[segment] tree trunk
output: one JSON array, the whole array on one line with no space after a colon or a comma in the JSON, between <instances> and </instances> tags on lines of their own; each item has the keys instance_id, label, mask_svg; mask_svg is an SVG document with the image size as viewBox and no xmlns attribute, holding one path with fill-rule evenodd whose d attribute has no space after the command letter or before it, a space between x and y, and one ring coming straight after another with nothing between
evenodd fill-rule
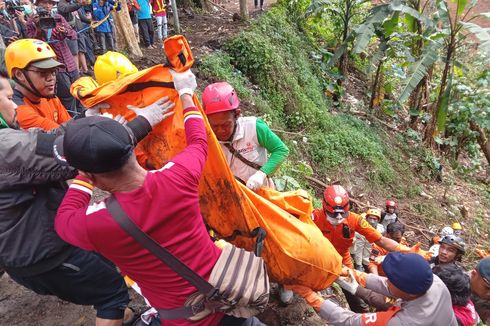
<instances>
[{"instance_id":1,"label":"tree trunk","mask_svg":"<svg viewBox=\"0 0 490 326\"><path fill-rule=\"evenodd\" d=\"M116 27L116 39L119 50L124 50L134 56L138 57L142 57L143 55L138 43L131 20L129 14L127 6L126 0L119 0L121 5L121 10L114 12L114 20Z\"/></svg>"},{"instance_id":2,"label":"tree trunk","mask_svg":"<svg viewBox=\"0 0 490 326\"><path fill-rule=\"evenodd\" d=\"M437 117L437 113L445 92L447 84L449 73L451 69L451 62L453 55L455 52L455 37L454 32L451 35L446 56L445 65L442 77L440 82L441 84L436 103L432 108L431 113L431 119L425 131L424 140L427 146L434 149L435 143L434 138L436 129Z\"/></svg>"},{"instance_id":3,"label":"tree trunk","mask_svg":"<svg viewBox=\"0 0 490 326\"><path fill-rule=\"evenodd\" d=\"M369 108L370 112L374 109L375 103L376 98L380 95L379 89L380 91L381 84L380 86L381 73L384 60L380 60L380 61L377 68L375 78L373 82L371 96ZM375 104L378 108L379 102Z\"/></svg>"},{"instance_id":4,"label":"tree trunk","mask_svg":"<svg viewBox=\"0 0 490 326\"><path fill-rule=\"evenodd\" d=\"M477 140L480 147L489 165L490 165L490 141L487 136L486 132L475 122L471 120L470 121L470 129L478 133L478 137Z\"/></svg>"},{"instance_id":5,"label":"tree trunk","mask_svg":"<svg viewBox=\"0 0 490 326\"><path fill-rule=\"evenodd\" d=\"M248 20L249 16L249 13L247 4L247 0L240 0L239 5L240 3L240 16L243 21L244 21Z\"/></svg>"}]
</instances>

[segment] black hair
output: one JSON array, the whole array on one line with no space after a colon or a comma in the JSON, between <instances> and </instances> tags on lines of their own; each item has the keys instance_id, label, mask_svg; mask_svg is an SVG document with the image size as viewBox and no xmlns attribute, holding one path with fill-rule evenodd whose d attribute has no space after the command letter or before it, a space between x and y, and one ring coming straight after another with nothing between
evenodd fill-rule
<instances>
[{"instance_id":1,"label":"black hair","mask_svg":"<svg viewBox=\"0 0 490 326\"><path fill-rule=\"evenodd\" d=\"M387 234L391 234L399 231L403 234L405 231L405 225L399 222L391 222L393 223L388 224L386 228L386 232Z\"/></svg>"},{"instance_id":2,"label":"black hair","mask_svg":"<svg viewBox=\"0 0 490 326\"><path fill-rule=\"evenodd\" d=\"M469 276L458 266L455 264L445 264L441 265L436 265L433 269L433 273L439 277L445 284L449 291L451 295L452 304L460 306L466 306L471 295L470 282Z\"/></svg>"}]
</instances>

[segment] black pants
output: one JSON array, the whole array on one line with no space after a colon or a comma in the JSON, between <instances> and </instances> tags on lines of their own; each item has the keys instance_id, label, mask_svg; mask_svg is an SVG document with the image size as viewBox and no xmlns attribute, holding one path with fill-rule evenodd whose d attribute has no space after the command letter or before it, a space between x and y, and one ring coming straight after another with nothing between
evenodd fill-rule
<instances>
[{"instance_id":1,"label":"black pants","mask_svg":"<svg viewBox=\"0 0 490 326\"><path fill-rule=\"evenodd\" d=\"M221 320L218 326L267 326L258 320L256 317L244 318L239 318L227 315L225 315Z\"/></svg>"},{"instance_id":2,"label":"black pants","mask_svg":"<svg viewBox=\"0 0 490 326\"><path fill-rule=\"evenodd\" d=\"M255 9L256 7L257 9L258 4L258 0L254 0ZM260 8L264 7L263 6L264 0L260 0Z\"/></svg>"},{"instance_id":3,"label":"black pants","mask_svg":"<svg viewBox=\"0 0 490 326\"><path fill-rule=\"evenodd\" d=\"M139 19L138 22L140 35L143 41L145 47L147 47L153 44L154 31L152 21L152 19Z\"/></svg>"},{"instance_id":4,"label":"black pants","mask_svg":"<svg viewBox=\"0 0 490 326\"><path fill-rule=\"evenodd\" d=\"M113 264L103 257L93 253L76 248L71 256L65 260L62 264L49 271L36 275L28 277L22 277L9 273L10 277L19 284L24 286L41 295L54 295L66 301L82 305L93 305L97 312L97 317L107 319L115 320L123 318L125 307L127 307L129 300L128 290L124 280Z\"/></svg>"},{"instance_id":5,"label":"black pants","mask_svg":"<svg viewBox=\"0 0 490 326\"><path fill-rule=\"evenodd\" d=\"M70 88L72 83L79 78L79 74L78 70L70 72L57 72L57 79L56 84L57 88L56 91L56 95L61 101L63 105L68 111L72 117L83 111L83 110L78 100L73 97L70 92Z\"/></svg>"},{"instance_id":6,"label":"black pants","mask_svg":"<svg viewBox=\"0 0 490 326\"><path fill-rule=\"evenodd\" d=\"M343 289L342 290L345 296L347 302L351 310L356 313L368 313L369 311L369 306L360 298Z\"/></svg>"}]
</instances>

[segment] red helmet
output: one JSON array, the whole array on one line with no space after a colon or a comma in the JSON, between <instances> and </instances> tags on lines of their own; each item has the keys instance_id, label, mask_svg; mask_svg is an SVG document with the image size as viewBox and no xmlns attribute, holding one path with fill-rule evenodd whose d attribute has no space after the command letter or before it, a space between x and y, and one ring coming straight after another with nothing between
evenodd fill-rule
<instances>
[{"instance_id":1,"label":"red helmet","mask_svg":"<svg viewBox=\"0 0 490 326\"><path fill-rule=\"evenodd\" d=\"M396 208L397 207L397 203L395 201L391 200L387 200L386 202L386 206L387 208L390 207Z\"/></svg>"},{"instance_id":2,"label":"red helmet","mask_svg":"<svg viewBox=\"0 0 490 326\"><path fill-rule=\"evenodd\" d=\"M208 85L204 90L202 96L202 100L206 115L221 112L234 110L239 107L240 102L237 95L235 90L229 83L225 82L219 82Z\"/></svg>"},{"instance_id":3,"label":"red helmet","mask_svg":"<svg viewBox=\"0 0 490 326\"><path fill-rule=\"evenodd\" d=\"M326 187L324 192L323 203L324 210L328 213L332 213L333 214L338 213L342 213L344 214L349 212L349 196L346 190L342 186L338 185L334 185Z\"/></svg>"}]
</instances>

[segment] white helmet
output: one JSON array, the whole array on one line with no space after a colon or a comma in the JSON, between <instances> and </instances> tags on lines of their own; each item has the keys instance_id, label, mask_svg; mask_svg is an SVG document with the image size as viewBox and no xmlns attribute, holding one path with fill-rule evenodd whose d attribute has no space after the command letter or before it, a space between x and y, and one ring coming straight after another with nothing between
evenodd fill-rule
<instances>
[{"instance_id":1,"label":"white helmet","mask_svg":"<svg viewBox=\"0 0 490 326\"><path fill-rule=\"evenodd\" d=\"M451 227L447 226L443 228L442 229L439 236L444 237L448 235L452 235L454 234L454 230Z\"/></svg>"}]
</instances>

